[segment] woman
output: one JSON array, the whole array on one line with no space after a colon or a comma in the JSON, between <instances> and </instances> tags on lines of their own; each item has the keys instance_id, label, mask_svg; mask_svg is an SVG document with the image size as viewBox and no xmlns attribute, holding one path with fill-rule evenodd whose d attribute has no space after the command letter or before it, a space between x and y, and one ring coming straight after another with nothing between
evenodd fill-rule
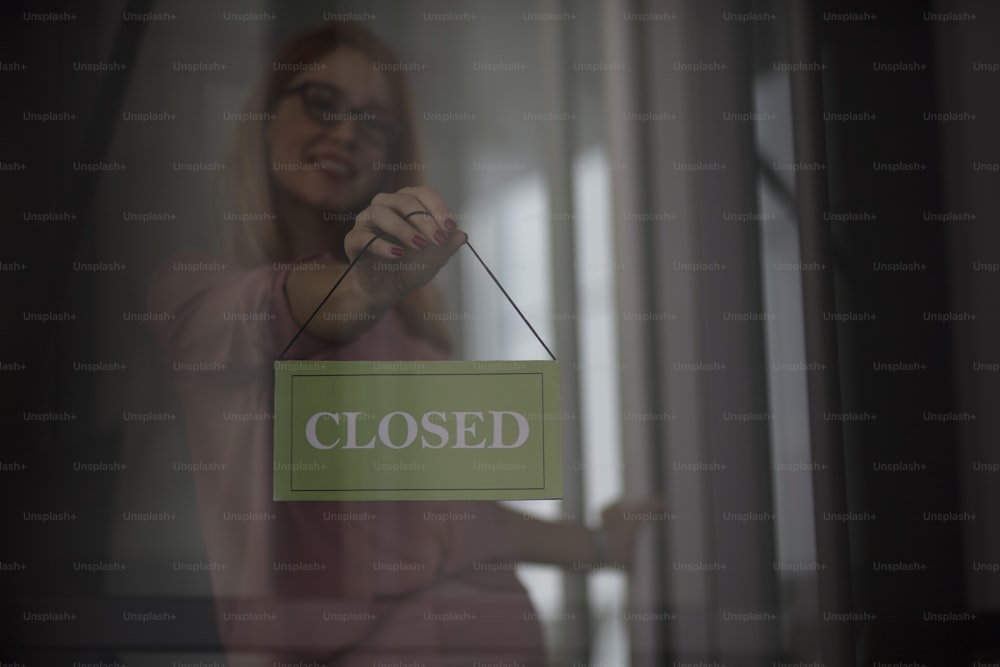
<instances>
[{"instance_id":1,"label":"woman","mask_svg":"<svg viewBox=\"0 0 1000 667\"><path fill-rule=\"evenodd\" d=\"M330 665L393 664L470 665L475 662L544 665L541 633L528 596L513 572L521 560L565 565L627 562L636 528L619 505L604 513L605 529L595 533L578 524L544 522L523 516L493 502L272 502L272 364L307 319L309 324L284 357L291 359L435 360L447 357L452 342L441 318L426 317L441 310L441 298L429 281L467 239L441 195L418 182L419 155L410 100L393 54L372 35L358 25L338 24L297 37L286 45L247 105L248 118L268 118L240 124L223 189L227 217L241 220L228 236L225 258L188 250L161 266L150 288L150 310L171 315L152 324L184 405L185 419L196 473L200 512L212 573L221 636L232 665L314 660ZM359 261L315 318L308 318L351 259ZM642 511L653 505L645 502L627 510Z\"/></svg>"}]
</instances>

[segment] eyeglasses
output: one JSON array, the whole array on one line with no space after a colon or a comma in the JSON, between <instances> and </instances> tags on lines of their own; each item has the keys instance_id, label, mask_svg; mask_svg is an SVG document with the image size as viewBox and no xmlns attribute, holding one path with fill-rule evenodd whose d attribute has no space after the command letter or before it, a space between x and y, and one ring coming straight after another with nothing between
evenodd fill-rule
<instances>
[{"instance_id":1,"label":"eyeglasses","mask_svg":"<svg viewBox=\"0 0 1000 667\"><path fill-rule=\"evenodd\" d=\"M282 95L299 94L305 112L314 121L325 126L334 127L348 120L355 122L363 140L375 145L385 146L396 140L401 133L401 125L387 114L365 109L355 109L348 106L345 94L338 87L316 82L304 82L285 91Z\"/></svg>"}]
</instances>

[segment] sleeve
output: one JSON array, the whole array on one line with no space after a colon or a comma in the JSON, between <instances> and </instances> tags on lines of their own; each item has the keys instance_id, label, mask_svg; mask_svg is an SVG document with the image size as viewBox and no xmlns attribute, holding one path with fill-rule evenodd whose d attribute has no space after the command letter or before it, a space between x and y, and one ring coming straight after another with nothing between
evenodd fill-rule
<instances>
[{"instance_id":1,"label":"sleeve","mask_svg":"<svg viewBox=\"0 0 1000 667\"><path fill-rule=\"evenodd\" d=\"M270 365L300 328L291 313L284 286L291 265L267 265L250 269L236 267L219 258L197 251L185 251L168 258L154 273L148 293L149 322L155 337L171 361L224 364L236 367ZM310 358L329 345L304 331L286 356L290 358ZM329 253L318 253L300 260L329 258Z\"/></svg>"}]
</instances>

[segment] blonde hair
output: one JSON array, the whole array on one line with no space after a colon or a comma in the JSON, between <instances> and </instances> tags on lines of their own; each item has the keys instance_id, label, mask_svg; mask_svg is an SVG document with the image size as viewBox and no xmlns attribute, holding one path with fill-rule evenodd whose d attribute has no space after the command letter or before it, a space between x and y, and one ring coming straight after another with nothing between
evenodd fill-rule
<instances>
[{"instance_id":1,"label":"blonde hair","mask_svg":"<svg viewBox=\"0 0 1000 667\"><path fill-rule=\"evenodd\" d=\"M274 205L276 185L268 164L266 132L269 121L242 121L237 127L227 158L227 168L217 183L216 202L221 223L223 210L237 220L230 229L222 228L222 239L225 250L241 267L252 267L270 262L291 260L286 222L277 217ZM379 38L358 23L333 23L295 37L278 50L271 67L249 97L243 109L248 118L259 118L271 111L274 103L300 68L289 66L315 63L337 48L345 47L354 49L381 65L398 64L398 58ZM401 67L379 67L387 78L392 98L392 110L402 123L402 132L387 158L393 162L419 163L421 153L414 107ZM389 192L420 184L419 170L399 170L387 173L380 189Z\"/></svg>"}]
</instances>

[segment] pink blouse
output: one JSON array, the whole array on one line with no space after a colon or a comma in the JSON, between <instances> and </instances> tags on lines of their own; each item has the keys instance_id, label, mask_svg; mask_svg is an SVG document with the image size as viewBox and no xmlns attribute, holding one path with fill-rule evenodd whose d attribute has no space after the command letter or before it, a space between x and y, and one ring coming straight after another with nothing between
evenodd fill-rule
<instances>
[{"instance_id":1,"label":"pink blouse","mask_svg":"<svg viewBox=\"0 0 1000 667\"><path fill-rule=\"evenodd\" d=\"M269 265L247 270L226 264L225 258L187 250L168 259L154 274L148 296L152 328L182 402L196 483L202 529L210 563L219 629L231 665L273 665L277 661L314 661L327 665L423 664L428 665L519 664L544 665L541 630L526 591L517 578L502 507L487 501L450 502L405 501L279 502L272 501L273 362L297 330L284 290L287 268ZM437 349L407 334L394 310L349 344L331 345L304 332L284 358L338 360L440 360Z\"/></svg>"}]
</instances>

